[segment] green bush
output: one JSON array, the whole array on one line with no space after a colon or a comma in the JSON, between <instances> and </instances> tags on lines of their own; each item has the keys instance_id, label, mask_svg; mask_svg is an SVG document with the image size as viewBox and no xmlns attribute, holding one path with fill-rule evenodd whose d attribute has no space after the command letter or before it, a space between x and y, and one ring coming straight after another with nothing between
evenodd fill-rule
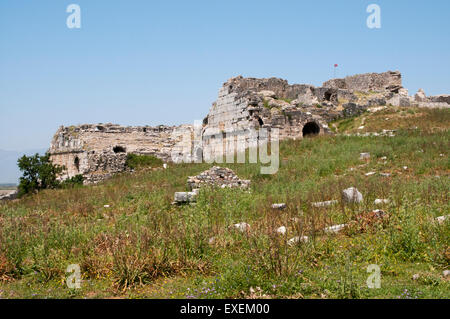
<instances>
[{"instance_id":1,"label":"green bush","mask_svg":"<svg viewBox=\"0 0 450 319\"><path fill-rule=\"evenodd\" d=\"M57 188L59 184L57 177L65 168L51 163L49 154L48 153L42 157L38 154L29 157L25 155L18 160L18 167L23 172L23 176L20 178L20 182L18 188L19 192L18 197L43 189Z\"/></svg>"},{"instance_id":2,"label":"green bush","mask_svg":"<svg viewBox=\"0 0 450 319\"><path fill-rule=\"evenodd\" d=\"M131 153L127 155L126 166L132 169L135 169L145 167L160 166L164 163L163 162L162 160L156 157L148 155L143 155L131 154Z\"/></svg>"},{"instance_id":3,"label":"green bush","mask_svg":"<svg viewBox=\"0 0 450 319\"><path fill-rule=\"evenodd\" d=\"M84 179L83 175L79 174L63 181L62 186L65 187L72 187L79 186L83 185Z\"/></svg>"}]
</instances>

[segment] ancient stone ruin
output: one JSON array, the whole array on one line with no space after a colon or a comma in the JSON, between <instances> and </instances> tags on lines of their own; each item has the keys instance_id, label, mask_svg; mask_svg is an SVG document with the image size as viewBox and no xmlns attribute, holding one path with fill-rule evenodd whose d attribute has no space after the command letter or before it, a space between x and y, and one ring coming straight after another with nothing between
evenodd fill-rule
<instances>
[{"instance_id":1,"label":"ancient stone ruin","mask_svg":"<svg viewBox=\"0 0 450 319\"><path fill-rule=\"evenodd\" d=\"M270 133L274 128L279 129L279 139L301 139L307 137L331 133L327 123L335 119L357 115L374 106L391 106L450 107L450 95L444 95L427 97L422 89L411 97L403 86L400 72L389 71L384 73L372 73L350 76L343 79L333 79L326 82L320 88L307 84L290 84L285 80L277 78L262 79L237 77L230 79L220 88L218 96L199 129L192 125L145 127L128 127L112 124L89 124L59 128L52 141L49 152L54 163L65 166L67 170L61 178L68 178L80 174L84 176L87 183L100 181L118 172L124 171L126 158L129 153L155 156L166 162L172 161L179 162L186 159L183 149L192 149L188 160L208 159L205 150L211 147L221 148L232 140L235 144L236 138L243 137L242 144L249 147L248 131L264 128ZM195 141L190 137L197 136L201 141ZM224 147L225 156L227 151Z\"/></svg>"},{"instance_id":2,"label":"ancient stone ruin","mask_svg":"<svg viewBox=\"0 0 450 319\"><path fill-rule=\"evenodd\" d=\"M188 177L187 184L191 190L198 189L204 186L215 186L223 188L227 188L240 187L245 188L250 185L250 180L241 180L231 169L215 166L203 172L196 176L192 176Z\"/></svg>"},{"instance_id":3,"label":"ancient stone ruin","mask_svg":"<svg viewBox=\"0 0 450 319\"><path fill-rule=\"evenodd\" d=\"M52 162L66 168L65 174L61 178L68 178L78 175L83 175L88 183L102 180L116 173L124 171L127 155L129 153L144 155L151 155L169 162L176 144L180 142L182 134L186 131L191 132L191 125L184 125L176 127L163 126L153 127L127 127L111 124L105 124L91 125L87 124L78 126L60 127L54 136L49 150Z\"/></svg>"}]
</instances>

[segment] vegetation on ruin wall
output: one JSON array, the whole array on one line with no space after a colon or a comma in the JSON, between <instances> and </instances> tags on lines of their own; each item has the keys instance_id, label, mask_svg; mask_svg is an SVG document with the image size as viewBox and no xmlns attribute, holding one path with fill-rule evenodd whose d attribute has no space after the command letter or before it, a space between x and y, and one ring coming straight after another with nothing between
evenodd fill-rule
<instances>
[{"instance_id":1,"label":"vegetation on ruin wall","mask_svg":"<svg viewBox=\"0 0 450 319\"><path fill-rule=\"evenodd\" d=\"M126 166L132 169L137 169L147 167L153 167L162 166L163 162L162 160L154 156L147 155L143 155L131 154L127 154L126 165Z\"/></svg>"},{"instance_id":2,"label":"vegetation on ruin wall","mask_svg":"<svg viewBox=\"0 0 450 319\"><path fill-rule=\"evenodd\" d=\"M404 129L397 132L395 137L328 136L280 143L281 167L276 175L259 175L259 165L227 165L241 177L252 181L250 192L236 189L211 189L201 191L196 205L172 206L174 192L185 190L187 177L198 174L212 165L205 164L170 165L168 169L120 175L103 184L70 189L47 190L21 200L0 204L0 298L85 297L215 298L230 297L349 298L450 298L450 283L441 273L448 268L450 260L450 221L439 224L434 221L435 217L449 214L450 174L448 121L444 124L441 118L448 118L449 110L417 110L415 114L405 115L405 119L420 114L413 122L417 129ZM323 227L357 220L356 216L377 208L384 210L389 216L386 222L353 223L352 228L335 235L322 233ZM310 202L340 199L341 189L356 186L365 197L361 206L336 206L320 209L311 207ZM80 264L83 278L82 288L78 290L67 289L65 270L69 264ZM378 264L381 269L381 289L367 289L367 269L369 264ZM299 235L308 235L312 241L288 247L286 240ZM229 225L245 221L252 226L249 233L235 232ZM376 114L366 115L366 124L376 124L381 118ZM287 209L280 211L271 209L271 203L287 202ZM391 173L391 177L365 176L370 171ZM390 203L375 207L373 203L376 198L390 199ZM367 163L359 160L360 152L370 152L371 158ZM277 235L275 229L283 225L288 228L285 236ZM390 115L386 111L383 118L400 116L401 110L394 110ZM300 218L300 223L293 222L293 218Z\"/></svg>"}]
</instances>

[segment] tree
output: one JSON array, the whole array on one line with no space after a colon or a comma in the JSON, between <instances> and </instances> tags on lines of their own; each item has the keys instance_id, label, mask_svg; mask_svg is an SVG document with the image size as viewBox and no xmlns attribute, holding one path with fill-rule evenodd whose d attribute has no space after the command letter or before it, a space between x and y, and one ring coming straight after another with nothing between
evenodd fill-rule
<instances>
[{"instance_id":1,"label":"tree","mask_svg":"<svg viewBox=\"0 0 450 319\"><path fill-rule=\"evenodd\" d=\"M18 160L18 167L23 172L23 176L21 177L18 189L19 191L18 196L20 197L27 194L38 191L42 189L57 188L60 183L57 178L59 174L61 174L65 168L54 164L50 161L50 154L46 153L43 157L36 153L34 156L25 156L25 155Z\"/></svg>"}]
</instances>

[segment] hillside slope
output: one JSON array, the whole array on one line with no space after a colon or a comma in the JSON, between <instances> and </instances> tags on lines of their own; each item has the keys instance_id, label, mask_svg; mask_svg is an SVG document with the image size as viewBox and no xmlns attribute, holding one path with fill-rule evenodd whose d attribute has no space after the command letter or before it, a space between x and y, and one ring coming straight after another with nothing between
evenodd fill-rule
<instances>
[{"instance_id":1,"label":"hillside slope","mask_svg":"<svg viewBox=\"0 0 450 319\"><path fill-rule=\"evenodd\" d=\"M198 174L213 165L203 164L169 165L168 169L143 170L132 174L122 174L102 184L71 189L48 191L17 201L0 204L0 298L87 297L164 298L450 298L449 278L442 275L450 263L450 224L448 220L438 223L435 218L450 213L450 163L448 151L450 147L450 110L406 109L393 108L331 123L339 135L281 142L280 169L276 175L260 175L258 164L222 164L236 172L239 177L252 180L250 190L228 189L202 189L195 205L173 206L173 192L186 190L186 177ZM83 281L80 290L67 289L65 269L71 264L80 264ZM365 197L361 205L344 205L341 200L341 190L355 186ZM381 270L381 289L367 288L367 266L377 264ZM396 129L390 136L360 136L344 134L379 132ZM322 231L326 227L345 223L349 226L336 234ZM312 203L338 199L338 205L315 208ZM248 232L236 231L232 224L246 222L251 226ZM289 239L305 236L310 240L288 245ZM286 210L276 210L271 208L272 203L287 203ZM362 152L370 153L370 159L362 161L359 157ZM275 231L283 225L287 228L283 236ZM376 205L375 199L386 199L390 201ZM384 213L373 213L378 208Z\"/></svg>"}]
</instances>

